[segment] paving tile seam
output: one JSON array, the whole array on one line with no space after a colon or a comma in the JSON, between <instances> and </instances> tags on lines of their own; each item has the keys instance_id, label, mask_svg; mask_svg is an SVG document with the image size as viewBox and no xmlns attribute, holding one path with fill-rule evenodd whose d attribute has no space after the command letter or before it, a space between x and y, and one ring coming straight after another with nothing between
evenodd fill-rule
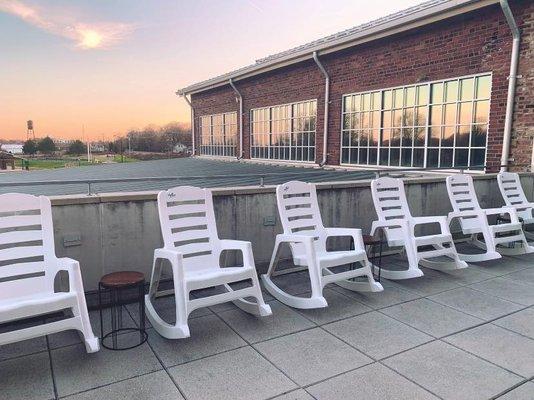
<instances>
[{"instance_id":1,"label":"paving tile seam","mask_svg":"<svg viewBox=\"0 0 534 400\"><path fill-rule=\"evenodd\" d=\"M471 286L468 286L472 289L484 294L492 296L498 299L510 302L523 307L529 307L534 306L534 304L530 304L518 303L517 301L513 301L496 295L495 294L491 294L487 292L481 290Z\"/></svg>"},{"instance_id":2,"label":"paving tile seam","mask_svg":"<svg viewBox=\"0 0 534 400\"><path fill-rule=\"evenodd\" d=\"M409 377L404 375L404 374L385 364L380 361L378 361L379 364L383 366L402 377L412 383L418 387L431 394L437 398L443 400L447 400L417 382Z\"/></svg>"},{"instance_id":3,"label":"paving tile seam","mask_svg":"<svg viewBox=\"0 0 534 400\"><path fill-rule=\"evenodd\" d=\"M529 336L522 333L514 330L510 328L493 323L497 320L493 320L492 322L491 320L491 325L496 326L494 327L500 328L507 331L523 337L532 341L534 341L534 336ZM519 311L524 311L525 309L521 310Z\"/></svg>"},{"instance_id":4,"label":"paving tile seam","mask_svg":"<svg viewBox=\"0 0 534 400\"><path fill-rule=\"evenodd\" d=\"M150 342L147 337L147 342L146 340L147 345L150 349L160 364L162 368L175 386L181 395L185 400L188 400L188 398L175 380L170 373L168 369L152 346ZM135 323L135 320L132 315L130 311L127 308L127 312L134 321Z\"/></svg>"},{"instance_id":5,"label":"paving tile seam","mask_svg":"<svg viewBox=\"0 0 534 400\"><path fill-rule=\"evenodd\" d=\"M507 394L518 388L527 383L531 381L528 379L526 379L522 381L498 394L490 399L490 400L494 400L498 399Z\"/></svg>"},{"instance_id":6,"label":"paving tile seam","mask_svg":"<svg viewBox=\"0 0 534 400\"><path fill-rule=\"evenodd\" d=\"M159 369L159 370L152 371L139 374L126 378L121 379L108 383L100 385L95 386L88 389L80 390L80 391L63 396L58 397L58 399L66 399L72 397L98 389L104 388L115 384L120 383L131 380L140 378L145 376L163 371L163 369Z\"/></svg>"},{"instance_id":7,"label":"paving tile seam","mask_svg":"<svg viewBox=\"0 0 534 400\"><path fill-rule=\"evenodd\" d=\"M441 342L451 346L457 349L475 357L481 360L491 364L494 366L506 371L524 380L528 380L528 378L522 375L507 368L489 360L468 350L462 348L452 343L448 342L444 340L438 339Z\"/></svg>"},{"instance_id":8,"label":"paving tile seam","mask_svg":"<svg viewBox=\"0 0 534 400\"><path fill-rule=\"evenodd\" d=\"M271 361L267 358L260 352L246 339L241 335L221 317L217 314L216 313L217 318L218 318L230 329L243 340L247 343L250 348L277 370L293 383L298 388L302 388L302 386L300 385L279 368ZM289 336L291 334L286 334L288 335L282 335L281 337ZM292 332L295 333L297 332Z\"/></svg>"},{"instance_id":9,"label":"paving tile seam","mask_svg":"<svg viewBox=\"0 0 534 400\"><path fill-rule=\"evenodd\" d=\"M381 314L381 315L394 320L407 326L412 329L431 337L436 340L440 338L429 333L425 332L418 328L411 325L406 322L400 320L393 316L388 315L381 310L376 311Z\"/></svg>"},{"instance_id":10,"label":"paving tile seam","mask_svg":"<svg viewBox=\"0 0 534 400\"><path fill-rule=\"evenodd\" d=\"M280 394L275 395L264 399L262 400L274 400L281 396L289 395L290 394L296 392L300 390L304 390L309 396L315 400L317 400L316 397L315 397L309 393L306 389L299 387Z\"/></svg>"},{"instance_id":11,"label":"paving tile seam","mask_svg":"<svg viewBox=\"0 0 534 400\"><path fill-rule=\"evenodd\" d=\"M451 306L450 305L441 303L429 297L425 297L425 299L435 304L448 308L452 310L474 318L484 322L489 322L493 320L501 318L510 315L508 314L504 314L501 316L493 318L488 320L467 312L463 310L458 309Z\"/></svg>"},{"instance_id":12,"label":"paving tile seam","mask_svg":"<svg viewBox=\"0 0 534 400\"><path fill-rule=\"evenodd\" d=\"M525 310L527 308L525 308L494 318L490 320L484 321L482 323L470 326L471 327L464 328L460 330L443 336L438 339L445 339L451 336L468 331L469 330L477 328L486 325L491 325L499 327L501 327L492 323L496 321L497 320L507 317L507 316L512 315L518 312ZM526 336L524 337L526 337L532 340L533 339ZM518 332L510 331L516 333ZM525 335L520 335L523 336Z\"/></svg>"},{"instance_id":13,"label":"paving tile seam","mask_svg":"<svg viewBox=\"0 0 534 400\"><path fill-rule=\"evenodd\" d=\"M55 400L59 399L59 398L55 376L52 359L51 351L49 343L48 335L45 336L46 347L46 351L47 351L50 370Z\"/></svg>"}]
</instances>

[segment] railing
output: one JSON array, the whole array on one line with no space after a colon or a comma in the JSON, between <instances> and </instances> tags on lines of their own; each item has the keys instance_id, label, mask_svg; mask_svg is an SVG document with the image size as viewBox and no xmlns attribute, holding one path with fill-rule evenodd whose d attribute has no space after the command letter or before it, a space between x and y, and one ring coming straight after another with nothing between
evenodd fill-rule
<instances>
[{"instance_id":1,"label":"railing","mask_svg":"<svg viewBox=\"0 0 534 400\"><path fill-rule=\"evenodd\" d=\"M96 194L93 190L94 185L102 183L113 183L163 181L188 181L198 179L215 179L228 178L230 175L217 174L213 175L181 176L173 176L122 178L95 179L58 180L36 181L0 182L0 187L38 186L49 185L61 185L78 184L87 185L87 191L86 195L90 196ZM444 172L463 173L466 171L485 171L487 166L471 167L457 167L453 169L449 167L433 168L394 168L368 169L350 169L350 171L356 172L358 171L370 173L374 173L376 178L394 173L435 172ZM305 168L294 172L250 174L234 174L230 176L233 178L241 178L245 179L258 178L260 187L265 187L265 178L283 176L287 178L294 178L305 176L307 172L311 173L316 172L325 171L325 168L317 169L312 169ZM336 172L332 170L328 172Z\"/></svg>"}]
</instances>

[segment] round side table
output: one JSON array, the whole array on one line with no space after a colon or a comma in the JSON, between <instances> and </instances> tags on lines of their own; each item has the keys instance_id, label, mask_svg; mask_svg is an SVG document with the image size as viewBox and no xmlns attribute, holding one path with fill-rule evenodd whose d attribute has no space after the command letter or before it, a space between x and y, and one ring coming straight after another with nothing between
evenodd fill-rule
<instances>
[{"instance_id":1,"label":"round side table","mask_svg":"<svg viewBox=\"0 0 534 400\"><path fill-rule=\"evenodd\" d=\"M142 273L130 271L123 271L108 274L102 277L99 283L99 288L98 292L100 316L101 342L102 346L111 350L125 350L137 347L141 345L146 341L148 336L145 330L145 309L144 294L145 279ZM129 327L123 327L122 319L123 293L129 290L136 291L139 308L139 328ZM102 297L106 292L109 293L109 301L111 317L111 331L104 333L103 311ZM130 341L126 344L119 343L119 336L129 332L139 332L139 340L132 343Z\"/></svg>"}]
</instances>

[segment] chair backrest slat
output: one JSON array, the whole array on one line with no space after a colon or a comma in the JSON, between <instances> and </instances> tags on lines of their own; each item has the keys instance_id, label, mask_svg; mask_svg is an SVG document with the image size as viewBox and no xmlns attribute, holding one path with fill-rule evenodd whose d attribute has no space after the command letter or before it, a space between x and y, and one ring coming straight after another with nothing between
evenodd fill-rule
<instances>
[{"instance_id":1,"label":"chair backrest slat","mask_svg":"<svg viewBox=\"0 0 534 400\"><path fill-rule=\"evenodd\" d=\"M472 176L465 174L457 174L446 177L446 183L447 189L452 208L455 212L477 211L481 209L475 190ZM461 217L459 219L462 229L475 229L479 223L478 219L473 217Z\"/></svg>"},{"instance_id":2,"label":"chair backrest slat","mask_svg":"<svg viewBox=\"0 0 534 400\"><path fill-rule=\"evenodd\" d=\"M55 276L50 273L48 266L52 266L55 255L51 207L49 199L43 196L38 197L24 194L9 193L0 196L0 300L44 292L49 292L54 290L53 284Z\"/></svg>"},{"instance_id":3,"label":"chair backrest slat","mask_svg":"<svg viewBox=\"0 0 534 400\"><path fill-rule=\"evenodd\" d=\"M522 187L519 174L510 172L501 172L497 175L497 179L500 191L506 205L511 206L515 206L519 217L525 220L533 218L531 207ZM525 204L525 208L517 207Z\"/></svg>"},{"instance_id":4,"label":"chair backrest slat","mask_svg":"<svg viewBox=\"0 0 534 400\"><path fill-rule=\"evenodd\" d=\"M218 238L211 191L191 186L182 186L160 192L158 196L158 207L163 239L166 248L175 249L183 254L184 269L200 269L219 268L219 262L214 253L214 246Z\"/></svg>"},{"instance_id":5,"label":"chair backrest slat","mask_svg":"<svg viewBox=\"0 0 534 400\"><path fill-rule=\"evenodd\" d=\"M315 184L298 181L291 181L278 186L276 190L277 204L282 225L285 234L298 234L312 236L317 239L314 242L316 250L321 251L325 251L326 247L326 239L317 199ZM291 249L294 257L298 257L305 253L304 246L300 244L291 244Z\"/></svg>"},{"instance_id":6,"label":"chair backrest slat","mask_svg":"<svg viewBox=\"0 0 534 400\"><path fill-rule=\"evenodd\" d=\"M379 221L390 221L410 219L411 213L407 202L403 180L389 177L382 177L371 182L371 191L374 205ZM388 240L403 240L403 233L402 229L396 228L385 228L385 232L387 236Z\"/></svg>"}]
</instances>

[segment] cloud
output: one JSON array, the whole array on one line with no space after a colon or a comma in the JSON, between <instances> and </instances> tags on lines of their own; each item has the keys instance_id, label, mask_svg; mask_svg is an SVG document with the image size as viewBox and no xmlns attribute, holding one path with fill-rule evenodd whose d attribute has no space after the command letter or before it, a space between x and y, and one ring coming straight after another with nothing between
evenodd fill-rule
<instances>
[{"instance_id":1,"label":"cloud","mask_svg":"<svg viewBox=\"0 0 534 400\"><path fill-rule=\"evenodd\" d=\"M33 7L18 0L0 0L0 11L15 15L29 24L52 34L63 37L70 40L75 43L76 47L82 49L88 49L109 48L123 41L129 35L133 32L134 26L131 24L111 22L97 23L87 23L75 20L75 18L63 15L55 15L49 11Z\"/></svg>"}]
</instances>

